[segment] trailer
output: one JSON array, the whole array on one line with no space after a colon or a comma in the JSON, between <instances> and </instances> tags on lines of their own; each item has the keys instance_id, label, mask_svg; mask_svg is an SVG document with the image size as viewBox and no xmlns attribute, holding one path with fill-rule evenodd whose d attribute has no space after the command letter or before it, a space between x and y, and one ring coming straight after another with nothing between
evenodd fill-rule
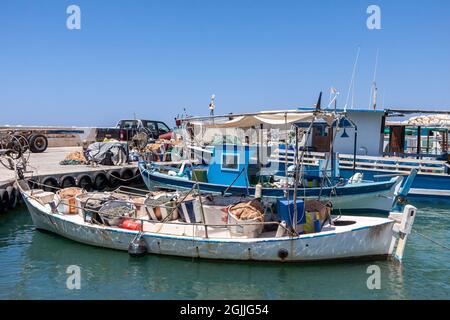
<instances>
[{"instance_id":1,"label":"trailer","mask_svg":"<svg viewBox=\"0 0 450 320\"><path fill-rule=\"evenodd\" d=\"M0 132L0 149L18 149L19 145L23 151L28 150L33 153L42 153L47 149L48 145L48 140L45 134L44 130L10 129L2 129Z\"/></svg>"}]
</instances>

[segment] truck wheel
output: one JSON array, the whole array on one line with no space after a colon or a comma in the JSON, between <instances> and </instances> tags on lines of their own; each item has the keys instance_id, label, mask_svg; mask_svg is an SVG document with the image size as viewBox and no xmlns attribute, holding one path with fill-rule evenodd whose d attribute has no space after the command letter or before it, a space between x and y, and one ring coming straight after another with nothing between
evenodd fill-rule
<instances>
[{"instance_id":1,"label":"truck wheel","mask_svg":"<svg viewBox=\"0 0 450 320\"><path fill-rule=\"evenodd\" d=\"M44 135L40 134L33 134L29 139L29 147L32 153L40 153L44 152L47 148L48 144L48 140L47 139Z\"/></svg>"}]
</instances>

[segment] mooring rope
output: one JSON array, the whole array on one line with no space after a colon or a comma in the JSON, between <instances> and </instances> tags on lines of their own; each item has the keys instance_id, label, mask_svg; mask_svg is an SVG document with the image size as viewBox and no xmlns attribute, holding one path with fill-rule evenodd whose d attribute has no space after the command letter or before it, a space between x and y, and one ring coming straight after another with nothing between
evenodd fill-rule
<instances>
[{"instance_id":1,"label":"mooring rope","mask_svg":"<svg viewBox=\"0 0 450 320\"><path fill-rule=\"evenodd\" d=\"M413 229L412 230L412 231L426 239L443 248L447 250L450 250L450 248L432 239L427 236L424 235Z\"/></svg>"}]
</instances>

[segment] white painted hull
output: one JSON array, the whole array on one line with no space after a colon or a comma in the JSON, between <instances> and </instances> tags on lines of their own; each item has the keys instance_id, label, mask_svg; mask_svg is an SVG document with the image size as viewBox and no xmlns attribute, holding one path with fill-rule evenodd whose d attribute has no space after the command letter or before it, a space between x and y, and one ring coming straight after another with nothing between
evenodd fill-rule
<instances>
[{"instance_id":1,"label":"white painted hull","mask_svg":"<svg viewBox=\"0 0 450 320\"><path fill-rule=\"evenodd\" d=\"M349 195L334 197L322 197L321 200L328 200L332 202L333 206L333 210L337 211L341 210L347 212L358 211L389 213L389 211L392 207L394 201L396 189L399 188L402 180L400 178L397 183L393 185L391 189L383 191L368 193ZM159 188L175 189L173 185L161 183L155 184L149 184L149 190L156 190ZM275 202L277 198L265 197L266 200ZM317 199L317 197L307 198L308 199Z\"/></svg>"},{"instance_id":2,"label":"white painted hull","mask_svg":"<svg viewBox=\"0 0 450 320\"><path fill-rule=\"evenodd\" d=\"M396 186L395 184L391 190L377 192L345 196L333 197L327 198L323 198L323 200L330 200L333 205L333 210L352 211L360 211L362 210L376 212L374 211L384 212L388 212L392 207L394 200L395 194L394 190ZM362 208L368 208L366 209L360 209ZM402 182L400 180L399 184Z\"/></svg>"},{"instance_id":3,"label":"white painted hull","mask_svg":"<svg viewBox=\"0 0 450 320\"><path fill-rule=\"evenodd\" d=\"M315 234L303 235L298 237L264 238L206 238L199 236L177 236L159 233L144 232L143 237L147 245L148 253L154 254L213 259L240 260L305 262L310 261L388 256L393 235L394 220L379 218L354 217L345 217L358 221L353 226L337 227L333 230ZM127 250L130 243L136 235L137 231L94 225L83 222L79 217L50 213L48 205L44 206L33 199L25 197L25 201L35 225L38 229L43 229L60 235L71 240L95 246L120 250ZM280 248L288 251L288 256L284 258L279 257ZM203 228L203 226L195 226L195 228Z\"/></svg>"}]
</instances>

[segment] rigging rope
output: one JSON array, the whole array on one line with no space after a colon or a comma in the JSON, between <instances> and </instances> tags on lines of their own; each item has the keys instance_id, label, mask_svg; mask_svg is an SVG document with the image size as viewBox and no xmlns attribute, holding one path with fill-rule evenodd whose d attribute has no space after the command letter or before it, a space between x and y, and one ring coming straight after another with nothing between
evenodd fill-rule
<instances>
[{"instance_id":1,"label":"rigging rope","mask_svg":"<svg viewBox=\"0 0 450 320\"><path fill-rule=\"evenodd\" d=\"M437 245L447 250L450 250L450 248L436 241L413 229L412 230L413 232L432 242Z\"/></svg>"}]
</instances>

